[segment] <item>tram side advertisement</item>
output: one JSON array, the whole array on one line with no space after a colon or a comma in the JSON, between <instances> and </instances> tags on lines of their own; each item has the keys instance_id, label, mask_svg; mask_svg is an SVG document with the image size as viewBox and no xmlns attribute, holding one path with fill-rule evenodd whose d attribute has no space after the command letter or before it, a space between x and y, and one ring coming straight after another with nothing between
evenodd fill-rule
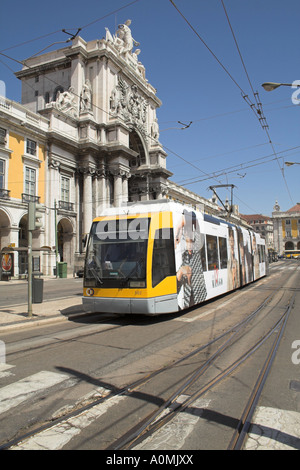
<instances>
[{"instance_id":1,"label":"tram side advertisement","mask_svg":"<svg viewBox=\"0 0 300 470\"><path fill-rule=\"evenodd\" d=\"M252 243L248 231L241 228L223 224L216 225L205 221L202 213L194 211L184 210L182 214L173 212L175 255L178 303L179 309L185 309L217 296L235 289L265 275L265 268L258 255L261 246L257 246L256 235L252 232Z\"/></svg>"},{"instance_id":2,"label":"tram side advertisement","mask_svg":"<svg viewBox=\"0 0 300 470\"><path fill-rule=\"evenodd\" d=\"M184 309L196 304L200 303L206 300L207 296L207 291L202 263L201 250L203 248L204 238L200 231L199 221L196 212L192 211L184 210L182 214L174 213L174 231L175 257L177 284L178 300L178 305L180 309Z\"/></svg>"}]
</instances>

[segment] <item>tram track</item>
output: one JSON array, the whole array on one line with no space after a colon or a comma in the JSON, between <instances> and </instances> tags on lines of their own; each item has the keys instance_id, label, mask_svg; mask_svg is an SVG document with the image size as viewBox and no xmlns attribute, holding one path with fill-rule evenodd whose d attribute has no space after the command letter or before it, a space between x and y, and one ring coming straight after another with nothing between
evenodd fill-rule
<instances>
[{"instance_id":1,"label":"tram track","mask_svg":"<svg viewBox=\"0 0 300 470\"><path fill-rule=\"evenodd\" d=\"M244 335L244 329L264 308L268 307L277 294L278 298L271 310L281 301L285 292L275 290L255 310L244 319L237 323L217 337L202 345L182 357L176 361L166 365L117 390L113 390L106 395L83 406L79 406L70 412L34 428L25 433L14 438L0 446L1 450L13 448L23 441L72 417L77 416L110 399L117 396L130 396L142 387L147 385L153 379L163 373L181 364L214 345L224 339L222 343L210 357L191 373L188 376L178 388L166 399L161 407L142 419L141 424L128 431L107 447L107 450L130 449L160 428L167 422L171 420L175 415L190 406L194 401L223 380L248 358L259 347L273 334L285 317L286 311L282 315L281 319L276 322L266 335L237 360L229 366L220 374L210 381L187 399L178 405L176 403L177 398L184 393L201 378L214 362L214 361L228 350L234 342L238 341L238 337ZM173 405L172 411L169 411L171 405ZM166 416L161 416L166 413L167 412Z\"/></svg>"},{"instance_id":2,"label":"tram track","mask_svg":"<svg viewBox=\"0 0 300 470\"><path fill-rule=\"evenodd\" d=\"M282 316L266 334L248 350L219 374L182 402L176 404L176 400L184 393L187 393L190 386L196 382L204 373L212 362L232 344L233 337L229 338L209 359L209 360L193 373L175 393L154 413L137 429L130 431L121 439L106 450L129 450L144 440L170 421L179 413L183 411L190 406L199 398L229 376L233 372L250 357L268 340L279 327L281 327L272 346L266 362L259 376L257 383L252 392L228 449L240 449L249 428L251 417L255 409L255 405L265 381L279 344L283 330L294 302L294 298L291 303L286 309ZM245 323L249 322L251 318L248 318ZM164 415L167 409L168 413ZM257 310L260 311L262 307Z\"/></svg>"},{"instance_id":3,"label":"tram track","mask_svg":"<svg viewBox=\"0 0 300 470\"><path fill-rule=\"evenodd\" d=\"M289 316L294 304L296 294L294 294L291 301L282 317L278 323L274 328L273 331L280 327L276 334L275 340L272 344L265 362L262 368L245 407L237 427L228 446L228 450L241 450L250 427L252 418L257 404L272 365L288 320Z\"/></svg>"}]
</instances>

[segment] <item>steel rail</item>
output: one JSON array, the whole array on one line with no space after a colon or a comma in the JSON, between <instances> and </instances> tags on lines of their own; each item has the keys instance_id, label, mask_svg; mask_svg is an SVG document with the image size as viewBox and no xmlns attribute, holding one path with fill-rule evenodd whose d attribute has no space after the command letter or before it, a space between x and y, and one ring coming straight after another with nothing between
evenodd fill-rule
<instances>
[{"instance_id":1,"label":"steel rail","mask_svg":"<svg viewBox=\"0 0 300 470\"><path fill-rule=\"evenodd\" d=\"M240 450L242 447L247 434L251 425L251 420L252 418L259 399L273 363L282 338L289 316L294 304L296 295L295 293L288 307L279 330L265 362L262 368L259 376L250 396L234 434L228 447L228 450Z\"/></svg>"},{"instance_id":2,"label":"steel rail","mask_svg":"<svg viewBox=\"0 0 300 470\"><path fill-rule=\"evenodd\" d=\"M26 433L8 441L0 445L0 450L5 450L40 432L52 427L69 418L76 416L113 397L121 395L130 395L140 387L144 385L153 378L158 375L177 366L177 365L190 358L232 333L232 336L221 345L218 349L200 368L193 372L187 381L190 385L183 384L177 392L163 405L165 409L189 386L193 383L207 370L209 366L223 351L227 349L243 326L247 325L272 299L277 291L270 294L261 304L261 305L245 318L234 325L217 337L192 351L176 361L148 374L134 382L125 386L120 389L116 389L110 393L72 411L39 426ZM148 415L142 422L146 424L145 428L155 421L163 411L158 410ZM185 406L183 402L182 407ZM129 431L126 436L131 432Z\"/></svg>"},{"instance_id":3,"label":"steel rail","mask_svg":"<svg viewBox=\"0 0 300 470\"><path fill-rule=\"evenodd\" d=\"M237 360L218 375L183 402L174 407L165 415L159 418L182 393L182 392L187 390L191 384L195 382L202 374L198 374L199 370L196 371L193 375L193 381L190 377L178 391L158 409L159 410L152 414L150 418L142 423L140 427L126 433L122 440L118 440L117 446L111 447L111 445L108 449L120 450L131 449L136 445L147 437L152 434L168 422L173 419L176 414L183 411L200 397L210 390L220 382L226 378L238 367L256 352L270 337L277 330L279 326L286 323L288 315L291 309L290 305L275 324L261 339ZM220 353L226 350L229 345L225 348L220 347ZM274 353L274 348L272 346L271 353ZM207 364L205 363L200 369L202 369ZM211 362L210 360L206 362Z\"/></svg>"},{"instance_id":4,"label":"steel rail","mask_svg":"<svg viewBox=\"0 0 300 470\"><path fill-rule=\"evenodd\" d=\"M269 337L279 325L286 312L281 317L266 335L261 339L246 353L223 372L185 401L174 408L166 415L161 418L160 417L176 400L177 398L185 392L206 372L208 368L213 362L217 358L232 345L233 340L237 340L237 336L241 331L250 321L268 302L274 294L272 294L262 303L263 304L245 319L238 324L238 327L231 337L223 343L217 350L205 363L195 370L183 384L166 400L164 404L160 406L158 410L152 413L142 421L140 425L135 427L127 432L123 437L118 439L115 444L108 447L107 450L111 450L130 449L138 441L145 439L144 435L148 435L173 418L175 413L182 411L199 397L205 393L220 381L225 378L237 367L255 352Z\"/></svg>"},{"instance_id":5,"label":"steel rail","mask_svg":"<svg viewBox=\"0 0 300 470\"><path fill-rule=\"evenodd\" d=\"M76 416L83 412L87 411L92 408L115 396L122 395L129 395L145 384L153 378L162 373L173 368L214 344L231 333L234 332L231 338L224 343L226 343L231 339L236 336L236 332L245 324L246 324L260 312L271 300L274 295L273 291L255 310L244 319L235 324L229 329L210 341L187 354L171 364L167 364L161 368L156 370L125 386L121 389L112 391L112 392L95 400L90 403L80 407L78 407L74 410L41 425L15 438L11 439L5 443L0 444L0 450L6 450L12 447L34 435L46 430L60 423L65 420ZM203 373L207 369L209 364L213 361L210 357L202 367ZM149 422L153 421L153 412L145 418ZM218 350L220 355L223 344ZM174 401L178 394L172 397ZM156 410L155 414L159 414ZM216 356L215 352L214 359Z\"/></svg>"}]
</instances>

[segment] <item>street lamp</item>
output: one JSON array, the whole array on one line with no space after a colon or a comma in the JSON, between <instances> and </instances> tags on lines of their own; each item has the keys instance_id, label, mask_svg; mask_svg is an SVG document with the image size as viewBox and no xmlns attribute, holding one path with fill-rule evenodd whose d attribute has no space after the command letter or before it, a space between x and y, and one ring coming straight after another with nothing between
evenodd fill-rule
<instances>
[{"instance_id":1,"label":"street lamp","mask_svg":"<svg viewBox=\"0 0 300 470\"><path fill-rule=\"evenodd\" d=\"M300 87L300 84L295 84L297 83L292 84L284 83L266 82L262 84L262 87L267 91L272 91L281 86L298 87Z\"/></svg>"},{"instance_id":2,"label":"street lamp","mask_svg":"<svg viewBox=\"0 0 300 470\"><path fill-rule=\"evenodd\" d=\"M298 165L296 164L300 165L300 162L285 162L285 165L287 166Z\"/></svg>"}]
</instances>

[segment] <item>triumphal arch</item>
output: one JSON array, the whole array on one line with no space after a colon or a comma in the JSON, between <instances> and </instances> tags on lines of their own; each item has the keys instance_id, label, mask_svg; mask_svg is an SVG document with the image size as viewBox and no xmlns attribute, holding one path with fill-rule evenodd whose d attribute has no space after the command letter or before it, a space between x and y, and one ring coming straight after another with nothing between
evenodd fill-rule
<instances>
[{"instance_id":1,"label":"triumphal arch","mask_svg":"<svg viewBox=\"0 0 300 470\"><path fill-rule=\"evenodd\" d=\"M104 37L87 42L77 34L63 48L25 59L23 69L15 74L22 82L22 104L32 114L41 115L48 121L48 130L41 135L34 136L29 124L25 126L32 140L37 140L37 147L41 138L46 148L45 202L48 208L56 208L57 222L60 226L61 250L69 253L81 251L81 241L84 234L88 233L93 218L109 206L117 206L123 203L163 198L167 191L167 180L171 174L166 167L166 154L159 140L159 127L156 113L161 104L154 87L148 82L145 67L140 60L141 49L139 44L133 37L130 20L126 20L113 32L105 28ZM45 245L54 246L55 229L54 210L45 215Z\"/></svg>"}]
</instances>

